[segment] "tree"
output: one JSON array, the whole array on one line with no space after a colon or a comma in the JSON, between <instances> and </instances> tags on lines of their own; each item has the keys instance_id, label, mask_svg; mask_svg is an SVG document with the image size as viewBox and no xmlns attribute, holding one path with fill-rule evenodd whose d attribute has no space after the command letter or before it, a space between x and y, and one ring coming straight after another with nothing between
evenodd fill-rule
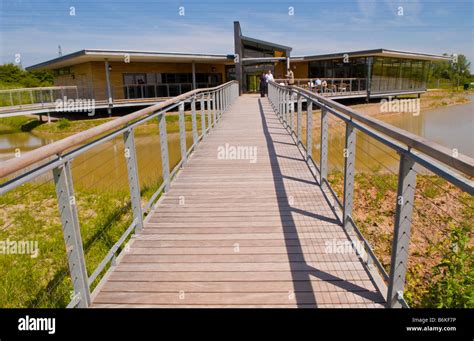
<instances>
[{"instance_id":1,"label":"tree","mask_svg":"<svg viewBox=\"0 0 474 341\"><path fill-rule=\"evenodd\" d=\"M457 86L464 83L468 82L471 76L470 71L470 66L471 64L464 55L460 54L457 58L457 62L452 62L451 69L451 80L457 84Z\"/></svg>"},{"instance_id":2,"label":"tree","mask_svg":"<svg viewBox=\"0 0 474 341\"><path fill-rule=\"evenodd\" d=\"M12 63L8 64L0 65L0 86L11 87L29 87L48 86L53 84L54 78L52 72L48 70L34 71L26 71L22 69L18 66Z\"/></svg>"},{"instance_id":3,"label":"tree","mask_svg":"<svg viewBox=\"0 0 474 341\"><path fill-rule=\"evenodd\" d=\"M461 54L456 57L458 58L453 58L449 61L444 61L435 63L433 67L432 74L432 79L446 79L450 80L453 84L458 86L465 83L470 81L471 75L470 68L471 64L463 54ZM449 56L446 52L443 56Z\"/></svg>"}]
</instances>

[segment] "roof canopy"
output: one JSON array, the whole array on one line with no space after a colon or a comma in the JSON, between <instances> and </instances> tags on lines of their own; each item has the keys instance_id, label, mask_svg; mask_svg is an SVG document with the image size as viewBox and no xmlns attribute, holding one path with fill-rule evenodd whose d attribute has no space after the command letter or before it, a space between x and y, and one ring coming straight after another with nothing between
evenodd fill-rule
<instances>
[{"instance_id":1,"label":"roof canopy","mask_svg":"<svg viewBox=\"0 0 474 341\"><path fill-rule=\"evenodd\" d=\"M200 63L233 64L234 55L214 54L177 53L167 52L145 51L116 50L85 49L28 67L27 70L54 69L75 65L86 62L107 60L111 62L123 62L125 57L129 56L131 62L137 62L188 63L193 62ZM411 59L435 61L442 61L449 60L450 56L443 56L412 52L383 49L375 49L371 50L367 50L318 55L291 57L292 62L305 61L312 61L344 58L346 54L351 58L357 57L376 56ZM242 43L247 46L291 52L291 47L242 36Z\"/></svg>"},{"instance_id":2,"label":"roof canopy","mask_svg":"<svg viewBox=\"0 0 474 341\"><path fill-rule=\"evenodd\" d=\"M176 63L183 62L202 62L226 64L231 64L233 61L233 56L218 54L199 54L144 51L114 50L83 49L77 52L66 55L41 63L26 68L27 70L54 69L75 65L86 62L95 61L102 61L107 60L111 62L124 62L124 57L129 56L131 62L172 62Z\"/></svg>"},{"instance_id":3,"label":"roof canopy","mask_svg":"<svg viewBox=\"0 0 474 341\"><path fill-rule=\"evenodd\" d=\"M262 49L277 50L284 52L288 52L292 50L292 48L287 46L282 45L261 40L249 37L243 36L241 36L241 40L242 44L246 47L253 47L258 49Z\"/></svg>"},{"instance_id":4,"label":"roof canopy","mask_svg":"<svg viewBox=\"0 0 474 341\"><path fill-rule=\"evenodd\" d=\"M359 57L377 56L399 58L412 59L423 60L436 61L440 61L449 60L451 57L445 56L428 54L413 52L393 50L383 49L374 49L370 50L365 50L339 53L307 56L293 57L290 59L293 61L315 61L319 60L340 59L347 55L352 58Z\"/></svg>"}]
</instances>

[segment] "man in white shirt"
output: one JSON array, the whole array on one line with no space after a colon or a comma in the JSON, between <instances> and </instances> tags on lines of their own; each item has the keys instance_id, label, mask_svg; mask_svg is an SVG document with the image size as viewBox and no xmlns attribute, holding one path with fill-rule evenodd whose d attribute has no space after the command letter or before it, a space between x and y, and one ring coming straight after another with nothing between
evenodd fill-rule
<instances>
[{"instance_id":1,"label":"man in white shirt","mask_svg":"<svg viewBox=\"0 0 474 341\"><path fill-rule=\"evenodd\" d=\"M268 83L270 81L274 81L274 78L272 74L271 70L268 70L268 72L266 76L267 82Z\"/></svg>"}]
</instances>

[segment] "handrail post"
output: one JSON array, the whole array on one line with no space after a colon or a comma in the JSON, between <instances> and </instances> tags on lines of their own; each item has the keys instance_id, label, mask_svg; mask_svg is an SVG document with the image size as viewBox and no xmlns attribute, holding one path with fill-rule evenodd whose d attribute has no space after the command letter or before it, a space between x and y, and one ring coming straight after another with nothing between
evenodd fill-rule
<instances>
[{"instance_id":1,"label":"handrail post","mask_svg":"<svg viewBox=\"0 0 474 341\"><path fill-rule=\"evenodd\" d=\"M231 94L232 89L232 85L227 88L227 106L226 110L227 109L230 107L231 103L231 98L232 92Z\"/></svg>"},{"instance_id":2,"label":"handrail post","mask_svg":"<svg viewBox=\"0 0 474 341\"><path fill-rule=\"evenodd\" d=\"M307 98L307 129L306 154L306 159L308 162L311 157L312 159L312 145L313 147L312 138L312 130L313 122L312 111L312 107L313 103L311 99Z\"/></svg>"},{"instance_id":3,"label":"handrail post","mask_svg":"<svg viewBox=\"0 0 474 341\"><path fill-rule=\"evenodd\" d=\"M287 129L289 126L289 101L290 103L289 96L289 90L285 90L285 98L284 96L285 104L285 108L284 112L285 112L284 118L285 126Z\"/></svg>"},{"instance_id":4,"label":"handrail post","mask_svg":"<svg viewBox=\"0 0 474 341\"><path fill-rule=\"evenodd\" d=\"M163 182L165 185L164 192L168 192L170 184L170 171L169 167L168 144L167 138L166 121L166 116L165 118L166 113L162 113L158 118L159 123L160 143L161 150L162 168L162 172Z\"/></svg>"},{"instance_id":5,"label":"handrail post","mask_svg":"<svg viewBox=\"0 0 474 341\"><path fill-rule=\"evenodd\" d=\"M225 88L221 88L220 90L221 102L220 100L221 108L221 117L224 112L225 112L226 108L226 88L224 87Z\"/></svg>"},{"instance_id":6,"label":"handrail post","mask_svg":"<svg viewBox=\"0 0 474 341\"><path fill-rule=\"evenodd\" d=\"M277 88L278 94L278 101L277 105L278 111L278 117L281 121L282 105L282 90L279 88Z\"/></svg>"},{"instance_id":7,"label":"handrail post","mask_svg":"<svg viewBox=\"0 0 474 341\"><path fill-rule=\"evenodd\" d=\"M222 115L227 109L227 99L226 97L227 87L226 87L222 89Z\"/></svg>"},{"instance_id":8,"label":"handrail post","mask_svg":"<svg viewBox=\"0 0 474 341\"><path fill-rule=\"evenodd\" d=\"M186 135L185 117L184 110L184 102L179 103L179 132L180 140L181 158L182 162L181 167L184 167L187 161Z\"/></svg>"},{"instance_id":9,"label":"handrail post","mask_svg":"<svg viewBox=\"0 0 474 341\"><path fill-rule=\"evenodd\" d=\"M216 122L220 120L219 119L221 115L221 92L220 90L216 90Z\"/></svg>"},{"instance_id":10,"label":"handrail post","mask_svg":"<svg viewBox=\"0 0 474 341\"><path fill-rule=\"evenodd\" d=\"M414 171L415 161L405 154L401 154L398 179L397 198L395 220L392 249L390 273L390 277L387 294L387 301L388 307L394 308L398 308L402 307L399 297L403 297L406 273L408 262L411 222L415 196L416 180L416 172Z\"/></svg>"},{"instance_id":11,"label":"handrail post","mask_svg":"<svg viewBox=\"0 0 474 341\"><path fill-rule=\"evenodd\" d=\"M210 130L212 126L212 120L211 103L211 94L209 91L207 94L207 107L208 125L208 129Z\"/></svg>"},{"instance_id":12,"label":"handrail post","mask_svg":"<svg viewBox=\"0 0 474 341\"><path fill-rule=\"evenodd\" d=\"M297 145L299 146L300 142L301 144L302 132L302 97L298 92L297 97Z\"/></svg>"},{"instance_id":13,"label":"handrail post","mask_svg":"<svg viewBox=\"0 0 474 341\"><path fill-rule=\"evenodd\" d=\"M328 116L326 108L321 108L321 127L320 160L320 185L322 185L324 180L327 180L328 166L328 143L329 137Z\"/></svg>"},{"instance_id":14,"label":"handrail post","mask_svg":"<svg viewBox=\"0 0 474 341\"><path fill-rule=\"evenodd\" d=\"M279 111L280 115L280 119L283 123L284 119L284 93L283 89L280 89L280 102L279 100L280 106Z\"/></svg>"},{"instance_id":15,"label":"handrail post","mask_svg":"<svg viewBox=\"0 0 474 341\"><path fill-rule=\"evenodd\" d=\"M343 225L346 230L349 226L349 219L352 215L353 202L354 184L355 168L356 136L356 131L354 127L351 123L346 123L345 143L344 154L345 161L344 164L344 189L343 212Z\"/></svg>"},{"instance_id":16,"label":"handrail post","mask_svg":"<svg viewBox=\"0 0 474 341\"><path fill-rule=\"evenodd\" d=\"M216 121L220 120L221 114L221 89L220 89L216 91L216 95L217 113L217 117Z\"/></svg>"},{"instance_id":17,"label":"handrail post","mask_svg":"<svg viewBox=\"0 0 474 341\"><path fill-rule=\"evenodd\" d=\"M215 126L217 118L217 92L215 91L213 91L212 96L212 114L213 126Z\"/></svg>"},{"instance_id":18,"label":"handrail post","mask_svg":"<svg viewBox=\"0 0 474 341\"><path fill-rule=\"evenodd\" d=\"M279 117L279 91L280 91L279 89L274 87L275 91L275 101L274 105L276 113L277 113L277 117ZM269 86L271 85L266 85ZM273 85L272 86L273 88Z\"/></svg>"},{"instance_id":19,"label":"handrail post","mask_svg":"<svg viewBox=\"0 0 474 341\"><path fill-rule=\"evenodd\" d=\"M204 95L202 95L200 99L200 104L201 118L201 122L202 136L204 137L206 134L206 121L205 106Z\"/></svg>"},{"instance_id":20,"label":"handrail post","mask_svg":"<svg viewBox=\"0 0 474 341\"><path fill-rule=\"evenodd\" d=\"M74 193L72 175L70 168L70 160L53 169L53 173L60 216L63 232L63 237L65 242L68 261L69 269L74 290L74 299L78 299L77 306L82 308L90 306L91 301L90 296L90 292L83 248L75 198Z\"/></svg>"},{"instance_id":21,"label":"handrail post","mask_svg":"<svg viewBox=\"0 0 474 341\"><path fill-rule=\"evenodd\" d=\"M226 89L226 110L228 110L230 106L231 102L231 92L232 86L228 86Z\"/></svg>"},{"instance_id":22,"label":"handrail post","mask_svg":"<svg viewBox=\"0 0 474 341\"><path fill-rule=\"evenodd\" d=\"M192 122L192 126L193 142L194 146L196 146L198 142L199 137L198 136L197 122L196 111L196 96L193 96L191 99L191 110Z\"/></svg>"},{"instance_id":23,"label":"handrail post","mask_svg":"<svg viewBox=\"0 0 474 341\"><path fill-rule=\"evenodd\" d=\"M293 98L293 94L292 90L289 90L289 103L290 121L290 135L293 135L294 129L294 109Z\"/></svg>"},{"instance_id":24,"label":"handrail post","mask_svg":"<svg viewBox=\"0 0 474 341\"><path fill-rule=\"evenodd\" d=\"M129 129L123 133L125 148L125 156L126 160L130 193L133 216L136 221L136 227L135 229L138 233L143 227L143 218L141 204L140 187L138 173L137 161L137 157L134 139L134 129Z\"/></svg>"}]
</instances>

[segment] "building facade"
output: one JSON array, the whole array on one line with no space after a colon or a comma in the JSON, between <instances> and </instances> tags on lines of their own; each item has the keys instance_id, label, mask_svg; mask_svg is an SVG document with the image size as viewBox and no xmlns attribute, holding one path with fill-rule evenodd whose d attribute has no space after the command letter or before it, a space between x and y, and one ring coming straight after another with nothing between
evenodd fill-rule
<instances>
[{"instance_id":1,"label":"building facade","mask_svg":"<svg viewBox=\"0 0 474 341\"><path fill-rule=\"evenodd\" d=\"M277 82L284 82L288 68L292 69L297 84L330 97L339 98L362 97L379 97L424 92L433 62L448 60L447 57L427 54L381 49L331 54L293 57L291 47L243 36L238 22L234 22L234 42L235 50L233 54L170 53L147 51L124 51L87 49L53 59L30 67L26 70L51 69L55 75L55 86L77 86L77 92L81 98L93 98L99 101L108 101L112 105L124 101L140 103L140 99L159 99L176 96L196 88L212 87L234 79L239 80L240 92L259 92L259 79L262 73L272 72Z\"/></svg>"}]
</instances>

